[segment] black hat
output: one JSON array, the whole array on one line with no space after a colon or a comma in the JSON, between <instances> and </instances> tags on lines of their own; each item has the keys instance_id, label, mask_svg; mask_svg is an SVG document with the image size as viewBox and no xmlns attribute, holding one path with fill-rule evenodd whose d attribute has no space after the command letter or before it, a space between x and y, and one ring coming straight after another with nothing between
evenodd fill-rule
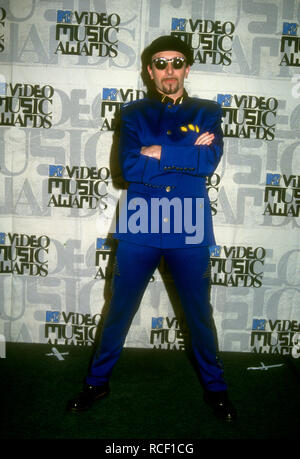
<instances>
[{"instance_id":1,"label":"black hat","mask_svg":"<svg viewBox=\"0 0 300 459\"><path fill-rule=\"evenodd\" d=\"M191 48L184 42L181 39L171 35L166 36L162 36L156 39L145 49L144 54L145 59L147 65L150 65L152 56L157 53L163 51L177 51L181 53L186 57L187 62L188 66L193 64L193 56Z\"/></svg>"}]
</instances>

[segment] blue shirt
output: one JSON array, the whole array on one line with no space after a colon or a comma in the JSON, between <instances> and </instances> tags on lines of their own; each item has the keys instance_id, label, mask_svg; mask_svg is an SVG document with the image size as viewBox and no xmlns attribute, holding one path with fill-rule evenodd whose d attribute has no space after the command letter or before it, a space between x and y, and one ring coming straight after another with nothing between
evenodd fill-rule
<instances>
[{"instance_id":1,"label":"blue shirt","mask_svg":"<svg viewBox=\"0 0 300 459\"><path fill-rule=\"evenodd\" d=\"M222 111L219 104L208 100L189 97L185 91L183 96L174 103L172 99L156 93L150 95L143 99L125 104L121 111L121 119L119 153L122 173L129 185L126 198L120 212L120 219L114 238L125 240L139 244L164 248L180 248L192 245L215 245L210 204L206 188L206 177L213 174L220 161L223 151L223 136L221 126ZM141 154L141 146L161 145L161 159L159 160ZM193 145L198 136L207 131L214 134L214 140L210 146Z\"/></svg>"}]
</instances>

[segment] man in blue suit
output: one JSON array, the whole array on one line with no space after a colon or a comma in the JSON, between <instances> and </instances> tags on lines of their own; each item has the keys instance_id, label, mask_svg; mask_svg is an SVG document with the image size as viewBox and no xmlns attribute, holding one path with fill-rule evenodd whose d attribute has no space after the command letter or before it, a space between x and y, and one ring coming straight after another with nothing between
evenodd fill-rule
<instances>
[{"instance_id":1,"label":"man in blue suit","mask_svg":"<svg viewBox=\"0 0 300 459\"><path fill-rule=\"evenodd\" d=\"M129 186L120 213L115 235L118 240L111 304L103 326L99 348L95 355L82 392L68 404L68 410L81 411L90 407L98 399L109 393L109 379L122 350L127 333L151 277L163 255L169 267L179 294L191 337L191 342L198 372L204 387L204 400L213 407L217 416L229 421L235 419L236 412L227 395L227 385L223 376L223 368L218 355L217 343L210 302L210 267L209 246L215 244L210 205L206 188L206 176L212 175L222 157L223 145L221 123L221 107L215 102L189 97L184 87L184 81L188 76L192 62L192 52L184 42L173 36L163 36L153 41L145 51L143 57L152 86L146 98L124 105L121 114L120 143L120 161L122 173Z\"/></svg>"}]
</instances>

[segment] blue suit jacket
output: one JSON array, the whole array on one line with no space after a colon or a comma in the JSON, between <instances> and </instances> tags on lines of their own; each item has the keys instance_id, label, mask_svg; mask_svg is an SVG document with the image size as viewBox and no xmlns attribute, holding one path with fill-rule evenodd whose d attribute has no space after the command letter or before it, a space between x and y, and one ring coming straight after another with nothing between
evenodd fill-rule
<instances>
[{"instance_id":1,"label":"blue suit jacket","mask_svg":"<svg viewBox=\"0 0 300 459\"><path fill-rule=\"evenodd\" d=\"M186 91L181 103L174 103L167 97L162 103L160 94L156 93L150 97L123 105L121 112L120 144L119 149L121 170L125 179L129 184L126 201L121 208L119 225L115 234L116 238L139 244L164 248L179 248L191 245L215 245L210 204L206 188L206 176L212 175L220 160L223 150L223 136L221 128L221 120L222 112L219 103L207 100L187 97ZM161 160L141 155L141 146L162 145ZM214 133L215 139L210 146L194 146L196 138L206 131ZM191 240L193 224L199 223L200 217L204 235L200 242L199 236ZM165 209L159 213L159 219L151 206L154 200L157 208L157 202L163 202L165 197ZM184 207L185 203L190 220L188 226L184 220ZM180 230L180 202L182 206L181 231Z\"/></svg>"}]
</instances>

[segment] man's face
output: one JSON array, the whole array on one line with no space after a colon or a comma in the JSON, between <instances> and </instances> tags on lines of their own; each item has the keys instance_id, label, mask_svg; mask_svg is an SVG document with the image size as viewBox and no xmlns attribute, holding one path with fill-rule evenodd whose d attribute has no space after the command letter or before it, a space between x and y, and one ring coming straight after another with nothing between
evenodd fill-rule
<instances>
[{"instance_id":1,"label":"man's face","mask_svg":"<svg viewBox=\"0 0 300 459\"><path fill-rule=\"evenodd\" d=\"M183 94L184 84L184 80L188 75L190 68L185 62L181 69L174 69L172 63L168 61L166 68L162 70L158 70L154 65L153 60L157 58L162 58L170 59L176 57L180 57L184 58L184 55L182 53L175 51L164 51L156 53L152 57L152 65L147 67L150 77L154 82L157 91L161 93L169 96L175 100Z\"/></svg>"}]
</instances>

